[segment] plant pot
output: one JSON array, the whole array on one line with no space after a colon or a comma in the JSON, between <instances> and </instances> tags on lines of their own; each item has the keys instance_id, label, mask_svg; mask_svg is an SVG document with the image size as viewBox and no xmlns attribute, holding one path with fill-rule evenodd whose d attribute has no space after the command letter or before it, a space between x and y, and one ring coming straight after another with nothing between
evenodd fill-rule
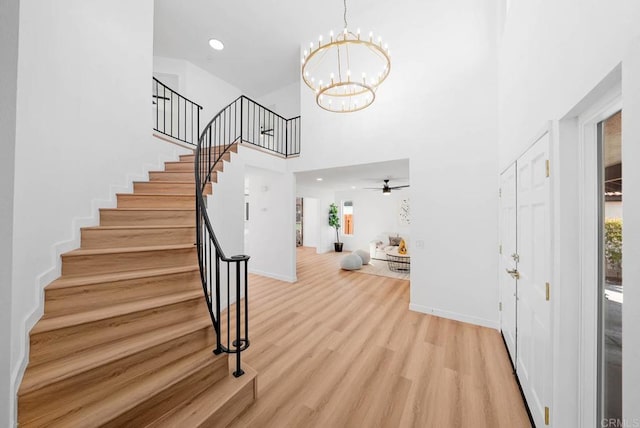
<instances>
[{"instance_id":1,"label":"plant pot","mask_svg":"<svg viewBox=\"0 0 640 428\"><path fill-rule=\"evenodd\" d=\"M340 242L341 243L335 242L334 245L335 252L342 252L344 243Z\"/></svg>"}]
</instances>

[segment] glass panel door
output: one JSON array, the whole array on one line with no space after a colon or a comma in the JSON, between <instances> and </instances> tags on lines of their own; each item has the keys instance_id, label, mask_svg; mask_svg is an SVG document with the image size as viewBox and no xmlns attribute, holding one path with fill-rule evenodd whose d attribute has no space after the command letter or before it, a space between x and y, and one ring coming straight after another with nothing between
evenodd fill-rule
<instances>
[{"instance_id":1,"label":"glass panel door","mask_svg":"<svg viewBox=\"0 0 640 428\"><path fill-rule=\"evenodd\" d=\"M600 153L600 199L601 203L600 216L600 303L600 313L599 322L600 330L599 351L600 371L599 375L600 395L600 420L608 426L623 426L615 423L622 423L622 318L623 296L622 269L622 212L623 194L622 185L621 128L622 112L619 112L598 124L598 130Z\"/></svg>"}]
</instances>

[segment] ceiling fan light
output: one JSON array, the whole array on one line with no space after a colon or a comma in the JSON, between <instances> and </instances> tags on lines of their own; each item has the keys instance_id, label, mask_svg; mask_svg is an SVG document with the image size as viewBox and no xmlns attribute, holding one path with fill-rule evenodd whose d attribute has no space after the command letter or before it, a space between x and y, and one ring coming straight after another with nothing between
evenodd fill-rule
<instances>
[{"instance_id":1,"label":"ceiling fan light","mask_svg":"<svg viewBox=\"0 0 640 428\"><path fill-rule=\"evenodd\" d=\"M389 195L391 193L391 189L387 187L384 187L382 191L384 195Z\"/></svg>"}]
</instances>

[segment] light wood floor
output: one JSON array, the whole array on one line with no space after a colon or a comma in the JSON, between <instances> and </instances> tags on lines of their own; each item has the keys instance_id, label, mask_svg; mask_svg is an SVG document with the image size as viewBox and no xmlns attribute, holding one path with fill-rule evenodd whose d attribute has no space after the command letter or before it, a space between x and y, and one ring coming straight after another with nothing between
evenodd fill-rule
<instances>
[{"instance_id":1,"label":"light wood floor","mask_svg":"<svg viewBox=\"0 0 640 428\"><path fill-rule=\"evenodd\" d=\"M298 283L292 284L253 275L250 280L250 348L243 354L245 361L258 370L258 399L252 407L233 423L231 427L422 427L530 427L529 421L500 335L497 331L409 311L409 281L359 274L338 270L339 254L315 255L315 249L299 248L298 253Z\"/></svg>"}]
</instances>

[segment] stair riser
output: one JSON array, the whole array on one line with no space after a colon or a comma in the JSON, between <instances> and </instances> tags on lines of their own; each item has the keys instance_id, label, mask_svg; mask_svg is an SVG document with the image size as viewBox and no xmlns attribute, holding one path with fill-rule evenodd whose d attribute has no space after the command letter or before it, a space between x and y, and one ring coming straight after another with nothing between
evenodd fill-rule
<instances>
[{"instance_id":1,"label":"stair riser","mask_svg":"<svg viewBox=\"0 0 640 428\"><path fill-rule=\"evenodd\" d=\"M229 400L217 411L211 414L209 418L201 424L198 428L224 428L228 425L246 409L254 403L256 399L256 385L257 379L254 377L253 382L249 383L239 390L235 396Z\"/></svg>"},{"instance_id":2,"label":"stair riser","mask_svg":"<svg viewBox=\"0 0 640 428\"><path fill-rule=\"evenodd\" d=\"M194 163L192 162L165 162L165 171L170 172L193 172L194 170Z\"/></svg>"},{"instance_id":3,"label":"stair riser","mask_svg":"<svg viewBox=\"0 0 640 428\"><path fill-rule=\"evenodd\" d=\"M164 193L171 194L178 194L191 195L195 194L195 187L194 183L176 183L154 182L136 182L134 185L134 193L149 193L160 194ZM210 194L212 193L212 186L209 182L205 187L205 193Z\"/></svg>"},{"instance_id":4,"label":"stair riser","mask_svg":"<svg viewBox=\"0 0 640 428\"><path fill-rule=\"evenodd\" d=\"M195 209L192 211L181 210L171 211L155 211L151 210L147 211L133 211L101 210L101 214L100 225L105 226L146 226L169 225L179 226L186 225L188 226L195 225Z\"/></svg>"},{"instance_id":5,"label":"stair riser","mask_svg":"<svg viewBox=\"0 0 640 428\"><path fill-rule=\"evenodd\" d=\"M117 202L118 208L189 208L195 206L195 195L151 195L129 194L122 194L117 196Z\"/></svg>"},{"instance_id":6,"label":"stair riser","mask_svg":"<svg viewBox=\"0 0 640 428\"><path fill-rule=\"evenodd\" d=\"M205 365L199 370L174 385L170 388L163 390L124 414L104 424L102 428L139 427L146 426L150 423L156 420L183 402L195 398L199 393L212 386L224 377L228 375L228 363L227 359L211 358L210 362Z\"/></svg>"},{"instance_id":7,"label":"stair riser","mask_svg":"<svg viewBox=\"0 0 640 428\"><path fill-rule=\"evenodd\" d=\"M180 161L183 162L188 162L195 163L195 155L181 155L180 157ZM227 153L223 154L222 159L227 162L231 162L231 153L229 152L225 152ZM208 160L208 155L203 155L203 160L209 161ZM215 160L215 156L218 156L212 152L212 160Z\"/></svg>"},{"instance_id":8,"label":"stair riser","mask_svg":"<svg viewBox=\"0 0 640 428\"><path fill-rule=\"evenodd\" d=\"M193 172L173 172L155 171L153 172L149 172L149 177L150 181L180 181L195 182L195 177Z\"/></svg>"},{"instance_id":9,"label":"stair riser","mask_svg":"<svg viewBox=\"0 0 640 428\"><path fill-rule=\"evenodd\" d=\"M149 251L119 252L103 254L79 255L75 255L67 254L62 256L62 275L92 275L106 273L158 268L164 267L166 268L193 265L197 263L197 257L194 245L193 248L175 249Z\"/></svg>"},{"instance_id":10,"label":"stair riser","mask_svg":"<svg viewBox=\"0 0 640 428\"><path fill-rule=\"evenodd\" d=\"M98 401L122 388L126 388L126 384L139 377L157 370L166 365L201 349L208 348L215 349L215 337L212 326L171 340L160 345L148 348L141 352L59 381L27 394L21 395L19 399L19 414L28 414L34 422L47 425L60 418L90 403ZM227 370L222 371L224 376Z\"/></svg>"},{"instance_id":11,"label":"stair riser","mask_svg":"<svg viewBox=\"0 0 640 428\"><path fill-rule=\"evenodd\" d=\"M204 301L204 297L161 307L83 324L35 334L31 335L30 360L39 364L66 356L76 352L113 341L184 321L196 319L208 315Z\"/></svg>"},{"instance_id":12,"label":"stair riser","mask_svg":"<svg viewBox=\"0 0 640 428\"><path fill-rule=\"evenodd\" d=\"M81 249L88 249L115 248L132 247L152 246L159 245L177 245L195 243L195 227L185 227L183 228L125 229L83 229L81 235Z\"/></svg>"},{"instance_id":13,"label":"stair riser","mask_svg":"<svg viewBox=\"0 0 640 428\"><path fill-rule=\"evenodd\" d=\"M79 312L84 310L95 309L142 299L149 297L155 297L192 290L200 289L202 285L198 269L188 272L113 282L95 283L88 285L57 289L45 290L45 315L55 315Z\"/></svg>"}]
</instances>

